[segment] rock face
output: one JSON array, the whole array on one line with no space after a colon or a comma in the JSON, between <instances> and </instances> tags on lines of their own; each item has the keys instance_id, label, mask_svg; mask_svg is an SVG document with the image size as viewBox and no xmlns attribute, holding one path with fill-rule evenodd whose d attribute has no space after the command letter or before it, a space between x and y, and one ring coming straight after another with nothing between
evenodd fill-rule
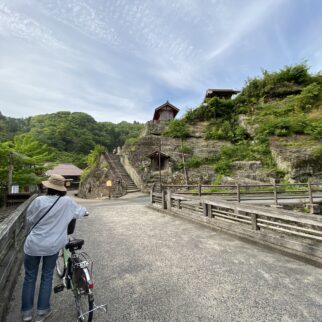
<instances>
[{"instance_id":1,"label":"rock face","mask_svg":"<svg viewBox=\"0 0 322 322\"><path fill-rule=\"evenodd\" d=\"M190 184L196 184L200 183L208 184L215 179L215 172L213 167L204 165L196 169L192 167L185 171L182 165L183 161L182 146L188 151L184 155L185 160L192 156L200 158L213 158L218 154L222 145L230 143L223 141L208 141L204 140L203 135L204 124L198 124L190 128L191 137L183 141L179 139L161 136L167 123L156 123L148 122L138 142L133 146L129 145L125 145L120 153L122 163L137 185L143 190L147 190L152 183L161 181L165 184L186 184L188 178ZM153 168L149 155L159 151L168 157L166 165L161 170Z\"/></svg>"},{"instance_id":2,"label":"rock face","mask_svg":"<svg viewBox=\"0 0 322 322\"><path fill-rule=\"evenodd\" d=\"M81 183L79 189L78 196L82 198L99 198L106 197L110 194L106 185L107 180L111 180L113 184L111 191L111 197L120 197L126 193L122 186L119 182L118 178L115 172L111 168L103 154L101 155L96 165Z\"/></svg>"},{"instance_id":3,"label":"rock face","mask_svg":"<svg viewBox=\"0 0 322 322\"><path fill-rule=\"evenodd\" d=\"M272 155L279 169L283 170L287 172L291 181L304 181L313 176L317 179L322 179L322 155L321 142L308 140L303 136L292 136L294 137L282 138L271 138L270 142L270 146L272 153Z\"/></svg>"}]
</instances>

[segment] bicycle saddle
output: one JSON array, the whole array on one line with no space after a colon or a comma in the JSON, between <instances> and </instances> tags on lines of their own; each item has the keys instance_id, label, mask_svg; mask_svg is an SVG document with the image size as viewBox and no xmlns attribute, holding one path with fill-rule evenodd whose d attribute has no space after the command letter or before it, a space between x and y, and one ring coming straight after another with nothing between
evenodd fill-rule
<instances>
[{"instance_id":1,"label":"bicycle saddle","mask_svg":"<svg viewBox=\"0 0 322 322\"><path fill-rule=\"evenodd\" d=\"M83 244L84 244L84 240L82 239L74 239L70 241L69 241L65 247L71 251L73 251L81 249Z\"/></svg>"}]
</instances>

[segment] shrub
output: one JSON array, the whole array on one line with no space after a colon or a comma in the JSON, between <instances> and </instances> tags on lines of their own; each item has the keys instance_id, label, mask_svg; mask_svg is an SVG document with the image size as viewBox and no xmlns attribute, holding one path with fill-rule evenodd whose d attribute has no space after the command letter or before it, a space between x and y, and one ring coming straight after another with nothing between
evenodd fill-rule
<instances>
[{"instance_id":1,"label":"shrub","mask_svg":"<svg viewBox=\"0 0 322 322\"><path fill-rule=\"evenodd\" d=\"M186 138L190 136L189 130L186 124L181 120L172 120L169 124L165 132L164 133L165 136L176 138L180 138L182 139Z\"/></svg>"},{"instance_id":2,"label":"shrub","mask_svg":"<svg viewBox=\"0 0 322 322\"><path fill-rule=\"evenodd\" d=\"M321 87L318 83L314 82L303 89L302 93L297 97L297 108L302 111L307 112L311 110L321 98Z\"/></svg>"}]
</instances>

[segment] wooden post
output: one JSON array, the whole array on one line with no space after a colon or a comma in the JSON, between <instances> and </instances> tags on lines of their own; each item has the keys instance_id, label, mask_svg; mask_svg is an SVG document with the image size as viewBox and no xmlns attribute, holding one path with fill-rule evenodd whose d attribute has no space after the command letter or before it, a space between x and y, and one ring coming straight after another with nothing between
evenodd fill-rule
<instances>
[{"instance_id":1,"label":"wooden post","mask_svg":"<svg viewBox=\"0 0 322 322\"><path fill-rule=\"evenodd\" d=\"M251 216L252 226L252 230L259 230L259 228L257 224L257 214L252 213Z\"/></svg>"},{"instance_id":2,"label":"wooden post","mask_svg":"<svg viewBox=\"0 0 322 322\"><path fill-rule=\"evenodd\" d=\"M212 213L212 205L211 204L207 204L208 209L207 213L208 211L208 217L210 218L214 218L214 217Z\"/></svg>"},{"instance_id":3,"label":"wooden post","mask_svg":"<svg viewBox=\"0 0 322 322\"><path fill-rule=\"evenodd\" d=\"M206 218L208 215L208 204L204 203L202 203L203 207L203 214Z\"/></svg>"},{"instance_id":4,"label":"wooden post","mask_svg":"<svg viewBox=\"0 0 322 322\"><path fill-rule=\"evenodd\" d=\"M154 201L153 199L153 195L155 183L153 183L151 187L150 194L150 201L152 205Z\"/></svg>"},{"instance_id":5,"label":"wooden post","mask_svg":"<svg viewBox=\"0 0 322 322\"><path fill-rule=\"evenodd\" d=\"M313 195L312 190L311 181L312 180L308 179L308 186L309 200L311 205L313 205Z\"/></svg>"},{"instance_id":6,"label":"wooden post","mask_svg":"<svg viewBox=\"0 0 322 322\"><path fill-rule=\"evenodd\" d=\"M236 183L236 188L237 198L237 202L240 203L240 187L239 183Z\"/></svg>"},{"instance_id":7,"label":"wooden post","mask_svg":"<svg viewBox=\"0 0 322 322\"><path fill-rule=\"evenodd\" d=\"M200 198L201 195L201 185L199 182L198 189L198 194Z\"/></svg>"},{"instance_id":8,"label":"wooden post","mask_svg":"<svg viewBox=\"0 0 322 322\"><path fill-rule=\"evenodd\" d=\"M277 190L276 181L274 178L273 184L274 200L275 205L278 205L278 199Z\"/></svg>"},{"instance_id":9,"label":"wooden post","mask_svg":"<svg viewBox=\"0 0 322 322\"><path fill-rule=\"evenodd\" d=\"M162 209L167 209L166 193L166 191L167 190L163 189L161 191L162 200L161 203Z\"/></svg>"},{"instance_id":10,"label":"wooden post","mask_svg":"<svg viewBox=\"0 0 322 322\"><path fill-rule=\"evenodd\" d=\"M167 190L167 209L171 211L171 197L172 193L169 187Z\"/></svg>"}]
</instances>

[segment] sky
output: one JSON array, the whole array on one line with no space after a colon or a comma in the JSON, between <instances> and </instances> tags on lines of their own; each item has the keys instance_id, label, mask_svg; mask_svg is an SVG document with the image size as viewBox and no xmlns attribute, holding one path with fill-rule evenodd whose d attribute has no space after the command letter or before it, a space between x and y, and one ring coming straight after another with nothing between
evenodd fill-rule
<instances>
[{"instance_id":1,"label":"sky","mask_svg":"<svg viewBox=\"0 0 322 322\"><path fill-rule=\"evenodd\" d=\"M286 66L307 62L313 74L322 70L322 1L318 0L15 0L0 0L0 110L4 116L21 117L65 111L88 113L98 121L122 122L145 122L152 119L155 108L168 101L180 109L179 118L187 109L196 107L201 103L208 88L241 89L249 78L258 77L263 70L276 71Z\"/></svg>"}]
</instances>

